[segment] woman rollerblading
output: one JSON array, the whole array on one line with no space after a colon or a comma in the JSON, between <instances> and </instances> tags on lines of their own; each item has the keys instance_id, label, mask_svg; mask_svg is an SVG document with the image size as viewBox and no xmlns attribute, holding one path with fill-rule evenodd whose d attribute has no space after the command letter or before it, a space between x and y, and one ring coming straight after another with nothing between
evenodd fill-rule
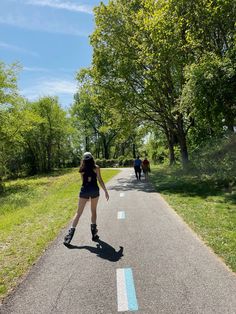
<instances>
[{"instance_id":1,"label":"woman rollerblading","mask_svg":"<svg viewBox=\"0 0 236 314\"><path fill-rule=\"evenodd\" d=\"M89 199L91 202L91 226L92 240L96 241L99 239L96 221L97 219L97 206L99 198L99 189L97 181L99 182L101 186L105 193L105 196L108 201L109 195L106 188L101 175L99 166L96 165L93 157L90 152L85 152L83 158L79 171L81 175L82 184L79 196L79 200L78 209L73 219L72 225L65 237L63 242L65 246L69 246L74 235L76 227L82 214L86 204Z\"/></svg>"}]
</instances>

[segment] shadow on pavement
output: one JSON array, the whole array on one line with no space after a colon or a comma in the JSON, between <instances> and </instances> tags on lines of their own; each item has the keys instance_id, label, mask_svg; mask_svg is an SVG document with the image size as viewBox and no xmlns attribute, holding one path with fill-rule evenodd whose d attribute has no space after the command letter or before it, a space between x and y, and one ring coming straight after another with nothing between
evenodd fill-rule
<instances>
[{"instance_id":1,"label":"shadow on pavement","mask_svg":"<svg viewBox=\"0 0 236 314\"><path fill-rule=\"evenodd\" d=\"M121 191L125 191L136 190L146 192L156 192L155 188L154 187L151 183L150 181L145 181L143 177L141 180L133 179L132 179L121 178L117 180L117 184L110 185L108 189L111 190Z\"/></svg>"},{"instance_id":2,"label":"shadow on pavement","mask_svg":"<svg viewBox=\"0 0 236 314\"><path fill-rule=\"evenodd\" d=\"M85 249L95 254L99 257L110 261L112 262L116 262L120 260L123 255L123 248L121 245L119 251L116 251L112 246L105 242L99 239L99 240L96 241L97 243L96 247L88 246L77 246L71 245L71 244L67 246L69 249Z\"/></svg>"}]
</instances>

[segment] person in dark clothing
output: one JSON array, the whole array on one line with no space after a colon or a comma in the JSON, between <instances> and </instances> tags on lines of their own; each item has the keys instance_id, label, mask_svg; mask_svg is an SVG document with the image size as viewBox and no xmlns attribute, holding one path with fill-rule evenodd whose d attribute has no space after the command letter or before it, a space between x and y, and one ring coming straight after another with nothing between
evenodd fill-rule
<instances>
[{"instance_id":1,"label":"person in dark clothing","mask_svg":"<svg viewBox=\"0 0 236 314\"><path fill-rule=\"evenodd\" d=\"M75 229L82 214L86 204L89 199L91 200L91 226L92 240L95 241L99 239L97 232L98 232L96 223L97 217L97 206L99 198L99 189L97 181L99 181L100 185L105 192L105 196L108 201L109 195L102 179L99 166L96 165L93 157L90 152L85 152L83 158L79 171L81 175L82 183L80 192L79 197L78 209L73 219L72 225L64 239L64 245L69 246L75 232Z\"/></svg>"},{"instance_id":2,"label":"person in dark clothing","mask_svg":"<svg viewBox=\"0 0 236 314\"><path fill-rule=\"evenodd\" d=\"M139 157L138 155L137 157L134 161L134 167L135 173L137 180L141 180L141 169L142 161Z\"/></svg>"}]
</instances>

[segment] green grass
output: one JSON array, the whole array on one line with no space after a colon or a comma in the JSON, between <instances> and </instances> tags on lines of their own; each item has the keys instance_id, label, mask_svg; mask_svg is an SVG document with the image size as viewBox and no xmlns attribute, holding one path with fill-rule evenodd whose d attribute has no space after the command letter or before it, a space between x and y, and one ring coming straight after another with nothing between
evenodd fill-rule
<instances>
[{"instance_id":1,"label":"green grass","mask_svg":"<svg viewBox=\"0 0 236 314\"><path fill-rule=\"evenodd\" d=\"M213 180L209 177L201 178L195 174L186 174L182 171L177 169L164 168L165 167L152 168L150 179L155 185L158 192L162 194L165 199L198 235L202 238L205 243L213 249L216 254L220 256L231 269L236 273L236 196L235 191L230 194L219 188Z\"/></svg>"},{"instance_id":2,"label":"green grass","mask_svg":"<svg viewBox=\"0 0 236 314\"><path fill-rule=\"evenodd\" d=\"M81 184L80 176L77 169L59 170L50 176L36 176L24 179L13 180L6 182L6 192L0 196L0 298L1 299L18 283L19 279L29 268L43 252L48 245L57 235L60 230L68 224L68 222L72 217L77 206L78 194ZM102 169L101 171L104 182L108 181L120 171L118 170Z\"/></svg>"}]
</instances>

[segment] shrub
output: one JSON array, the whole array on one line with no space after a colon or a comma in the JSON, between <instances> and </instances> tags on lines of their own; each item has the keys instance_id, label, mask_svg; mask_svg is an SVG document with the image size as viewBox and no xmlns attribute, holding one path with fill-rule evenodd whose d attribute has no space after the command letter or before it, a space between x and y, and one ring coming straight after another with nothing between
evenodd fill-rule
<instances>
[{"instance_id":1,"label":"shrub","mask_svg":"<svg viewBox=\"0 0 236 314\"><path fill-rule=\"evenodd\" d=\"M236 134L231 135L220 139L214 139L209 142L203 147L193 154L193 162L195 166L199 171L200 175L210 176L219 186L223 186L231 190L236 183Z\"/></svg>"},{"instance_id":2,"label":"shrub","mask_svg":"<svg viewBox=\"0 0 236 314\"><path fill-rule=\"evenodd\" d=\"M123 161L123 165L121 166L128 167L132 167L133 165L133 159L128 158L124 158Z\"/></svg>"},{"instance_id":3,"label":"shrub","mask_svg":"<svg viewBox=\"0 0 236 314\"><path fill-rule=\"evenodd\" d=\"M123 157L125 156L120 156L119 158L115 159L96 159L96 164L103 168L112 167L116 167L120 166L129 167L133 166L133 159L127 158Z\"/></svg>"},{"instance_id":4,"label":"shrub","mask_svg":"<svg viewBox=\"0 0 236 314\"><path fill-rule=\"evenodd\" d=\"M106 159L96 159L96 163L99 167L103 168L107 167Z\"/></svg>"}]
</instances>

